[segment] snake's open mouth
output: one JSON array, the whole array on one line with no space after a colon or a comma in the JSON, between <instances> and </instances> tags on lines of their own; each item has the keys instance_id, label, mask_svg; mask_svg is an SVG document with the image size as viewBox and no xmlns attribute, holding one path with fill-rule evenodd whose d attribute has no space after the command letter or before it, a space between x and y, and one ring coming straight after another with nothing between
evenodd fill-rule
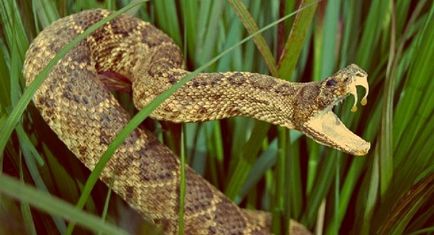
<instances>
[{"instance_id":1,"label":"snake's open mouth","mask_svg":"<svg viewBox=\"0 0 434 235\"><path fill-rule=\"evenodd\" d=\"M335 102L323 111L318 113L303 125L304 132L313 137L313 139L322 144L333 147L347 153L358 156L366 155L370 148L370 143L366 141L350 131L332 111L332 107L340 102ZM353 113L357 110L356 105L358 100L356 86L363 86L366 90L365 95L361 101L361 105L366 105L367 101L368 89L367 76L356 76L351 78L351 80L347 85L346 95L337 101L342 101L349 93L355 97L355 102L352 109Z\"/></svg>"}]
</instances>

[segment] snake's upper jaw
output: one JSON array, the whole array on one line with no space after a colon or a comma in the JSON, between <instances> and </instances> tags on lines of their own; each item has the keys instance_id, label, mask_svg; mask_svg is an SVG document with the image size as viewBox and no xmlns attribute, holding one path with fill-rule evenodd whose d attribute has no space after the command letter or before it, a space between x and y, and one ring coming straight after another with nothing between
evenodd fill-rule
<instances>
[{"instance_id":1,"label":"snake's upper jaw","mask_svg":"<svg viewBox=\"0 0 434 235\"><path fill-rule=\"evenodd\" d=\"M329 146L350 154L357 156L362 156L367 154L370 148L370 143L366 141L350 131L331 110L319 114L312 118L302 126L304 128L303 132L321 144Z\"/></svg>"}]
</instances>

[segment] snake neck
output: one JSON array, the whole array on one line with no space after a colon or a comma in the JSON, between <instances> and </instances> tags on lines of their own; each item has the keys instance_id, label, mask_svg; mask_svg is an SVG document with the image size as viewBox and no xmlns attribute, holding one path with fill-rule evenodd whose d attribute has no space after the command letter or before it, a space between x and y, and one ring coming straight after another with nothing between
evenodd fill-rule
<instances>
[{"instance_id":1,"label":"snake neck","mask_svg":"<svg viewBox=\"0 0 434 235\"><path fill-rule=\"evenodd\" d=\"M241 72L228 72L226 73L203 73L194 78L180 89L164 102L153 112L151 116L156 119L165 120L176 122L191 122L213 120L238 116L245 116L268 122L277 125L294 128L293 118L296 102L296 97L305 85L298 83L292 83L269 76L255 73ZM154 94L160 93L176 82L189 72L179 69L171 69L157 75L154 73L148 73L147 78L139 79L133 82L134 91L142 91L133 95L137 108L144 108L152 99ZM165 88L155 92L155 87L162 87L161 84L166 84Z\"/></svg>"}]
</instances>

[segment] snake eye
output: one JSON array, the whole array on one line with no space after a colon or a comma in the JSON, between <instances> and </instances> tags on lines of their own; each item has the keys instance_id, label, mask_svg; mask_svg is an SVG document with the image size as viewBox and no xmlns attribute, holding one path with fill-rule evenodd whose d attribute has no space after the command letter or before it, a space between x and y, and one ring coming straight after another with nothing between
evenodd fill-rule
<instances>
[{"instance_id":1,"label":"snake eye","mask_svg":"<svg viewBox=\"0 0 434 235\"><path fill-rule=\"evenodd\" d=\"M338 83L333 79L331 79L326 82L326 86L331 87L336 85Z\"/></svg>"}]
</instances>

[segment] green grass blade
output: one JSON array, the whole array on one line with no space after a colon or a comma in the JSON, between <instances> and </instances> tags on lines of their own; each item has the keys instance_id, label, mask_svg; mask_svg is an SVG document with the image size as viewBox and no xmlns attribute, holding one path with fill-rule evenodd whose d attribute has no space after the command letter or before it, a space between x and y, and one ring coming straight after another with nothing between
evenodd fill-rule
<instances>
[{"instance_id":1,"label":"green grass blade","mask_svg":"<svg viewBox=\"0 0 434 235\"><path fill-rule=\"evenodd\" d=\"M26 202L21 202L20 205L21 212L23 216L24 223L26 230L27 233L32 235L36 235L37 234L34 222L30 208L29 204ZM24 185L24 174L22 166L22 159L21 157L19 165L20 175L20 180Z\"/></svg>"},{"instance_id":2,"label":"green grass blade","mask_svg":"<svg viewBox=\"0 0 434 235\"><path fill-rule=\"evenodd\" d=\"M289 164L290 162L288 152L289 142L289 137L288 130L280 127L278 131L278 153L276 165L275 176L276 179L275 190L274 204L272 212L272 225L273 233L278 234L288 234L289 229L290 211L290 203L288 199L290 187L290 182L293 180L290 177Z\"/></svg>"},{"instance_id":3,"label":"green grass blade","mask_svg":"<svg viewBox=\"0 0 434 235\"><path fill-rule=\"evenodd\" d=\"M253 39L265 62L272 76L277 77L279 76L275 60L271 51L266 42L265 38L261 34L257 34ZM239 0L229 0L229 2L236 13L247 30L249 34L255 33L259 29L251 14L248 11L245 5Z\"/></svg>"},{"instance_id":4,"label":"green grass blade","mask_svg":"<svg viewBox=\"0 0 434 235\"><path fill-rule=\"evenodd\" d=\"M106 10L107 9L112 11L116 10L116 1L114 0L106 0L105 3Z\"/></svg>"},{"instance_id":5,"label":"green grass blade","mask_svg":"<svg viewBox=\"0 0 434 235\"><path fill-rule=\"evenodd\" d=\"M19 9L15 1L0 1L0 15L2 23L2 29L5 33L5 38L8 46L9 45L17 44L19 53L16 55L19 56L19 61L23 61L25 52L27 50L29 43L27 39L25 29L22 21L20 16L18 15Z\"/></svg>"},{"instance_id":6,"label":"green grass blade","mask_svg":"<svg viewBox=\"0 0 434 235\"><path fill-rule=\"evenodd\" d=\"M106 221L106 219L107 215L110 202L112 190L113 189L109 188L107 194L104 204L103 211L101 215L101 219L104 221ZM102 235L104 233L100 232L98 234Z\"/></svg>"},{"instance_id":7,"label":"green grass blade","mask_svg":"<svg viewBox=\"0 0 434 235\"><path fill-rule=\"evenodd\" d=\"M304 44L305 38L312 20L314 14L316 10L318 1L314 0L303 0L300 5L299 9L305 9L296 16L289 36L287 40L278 65L279 73L281 78L285 79L289 79L296 66L300 53Z\"/></svg>"},{"instance_id":8,"label":"green grass blade","mask_svg":"<svg viewBox=\"0 0 434 235\"><path fill-rule=\"evenodd\" d=\"M177 12L175 8L176 5L174 0L165 0L163 1L153 1L153 4L155 7L158 24L162 30L168 34L175 42L178 45L182 45L181 42L180 25L178 21Z\"/></svg>"},{"instance_id":9,"label":"green grass blade","mask_svg":"<svg viewBox=\"0 0 434 235\"><path fill-rule=\"evenodd\" d=\"M373 1L370 5L367 18L361 40L358 46L359 50L358 49L357 60L359 65L368 70L371 61L375 52L375 48L374 47L378 42L381 29L381 23L384 22L384 17L388 17L385 13L387 10L387 6L389 1Z\"/></svg>"},{"instance_id":10,"label":"green grass blade","mask_svg":"<svg viewBox=\"0 0 434 235\"><path fill-rule=\"evenodd\" d=\"M289 137L291 144L289 147L288 159L289 161L289 171L290 175L289 177L291 180L287 182L290 184L289 189L290 206L291 214L290 214L292 218L300 218L301 214L303 210L304 198L304 182L302 178L303 171L301 161L300 147L296 144L293 144L295 138L290 134ZM290 133L293 132L290 129Z\"/></svg>"},{"instance_id":11,"label":"green grass blade","mask_svg":"<svg viewBox=\"0 0 434 235\"><path fill-rule=\"evenodd\" d=\"M380 171L379 167L380 165L380 161L377 150L374 154L374 163L372 164L372 168L369 182L367 187L365 208L363 214L363 218L361 221L361 234L370 234L370 224L375 208L376 203L378 199L378 195L380 194L380 175L379 177Z\"/></svg>"},{"instance_id":12,"label":"green grass blade","mask_svg":"<svg viewBox=\"0 0 434 235\"><path fill-rule=\"evenodd\" d=\"M431 234L434 233L434 226L432 226L430 227L418 230L410 234L411 235L427 234Z\"/></svg>"},{"instance_id":13,"label":"green grass blade","mask_svg":"<svg viewBox=\"0 0 434 235\"><path fill-rule=\"evenodd\" d=\"M30 156L35 159L39 166L44 166L45 162L29 138L29 137L25 132L22 126L19 123L16 129L18 137L19 138L22 149L24 149L24 148L28 151Z\"/></svg>"},{"instance_id":14,"label":"green grass blade","mask_svg":"<svg viewBox=\"0 0 434 235\"><path fill-rule=\"evenodd\" d=\"M433 71L430 63L434 58L434 46L432 42L434 39L434 29L430 25L434 17L434 7L432 6L428 18L426 19L424 27L422 31L414 41L417 49L420 53L413 52L413 58L409 70L409 74L403 91L403 95L398 102L395 113L395 117L399 117L394 122L394 129L396 133L396 140L394 144L395 154L397 154L397 160L402 161L405 156L406 149L411 148L412 141L406 141L413 139L418 131L425 125L426 121L427 115L418 115L415 120L414 114L419 112L418 107L425 107L429 116L429 110L433 110L434 106L434 102L427 102L426 98L433 94L428 88L433 86L430 79L433 75ZM410 131L405 131L407 129Z\"/></svg>"},{"instance_id":15,"label":"green grass blade","mask_svg":"<svg viewBox=\"0 0 434 235\"><path fill-rule=\"evenodd\" d=\"M35 160L39 159L34 156L33 150L30 149L34 148L32 143L26 145L25 137L19 137L21 147L22 146L27 146L22 148L22 149L26 166L34 183L35 183L37 189L44 192L49 192L47 185L46 185L37 165ZM51 216L59 232L65 232L66 228L65 222L58 216ZM26 135L20 123L16 128L18 136L26 136ZM57 177L61 177L58 174Z\"/></svg>"},{"instance_id":16,"label":"green grass blade","mask_svg":"<svg viewBox=\"0 0 434 235\"><path fill-rule=\"evenodd\" d=\"M212 55L216 47L215 47L217 36L218 31L219 33L218 27L218 23L224 9L224 1L211 1L212 5L208 23L205 36L204 37L204 41L202 45L202 48L200 48L200 52L197 53L197 58L201 61L209 61L212 57Z\"/></svg>"},{"instance_id":17,"label":"green grass blade","mask_svg":"<svg viewBox=\"0 0 434 235\"><path fill-rule=\"evenodd\" d=\"M311 226L315 223L317 212L321 204L333 181L333 177L335 173L334 167L337 162L337 152L333 151L327 158L323 158L321 164L323 169L319 173L315 183L312 191L309 196L307 200L307 206L303 219L302 217L302 222L306 225Z\"/></svg>"},{"instance_id":18,"label":"green grass blade","mask_svg":"<svg viewBox=\"0 0 434 235\"><path fill-rule=\"evenodd\" d=\"M245 59L249 59L242 56L242 47L235 49L235 50L218 61L216 71L222 71L239 70L244 69L243 65L249 66L245 64ZM242 39L243 28L241 23L237 18L233 17L230 24L226 30L225 35L224 34L225 39L223 44L222 49L226 49L228 48Z\"/></svg>"},{"instance_id":19,"label":"green grass blade","mask_svg":"<svg viewBox=\"0 0 434 235\"><path fill-rule=\"evenodd\" d=\"M186 164L185 160L186 156L186 152L185 148L186 144L185 138L185 134L184 127L181 133L181 144L180 165L180 183L179 204L178 221L179 227L178 234L180 235L184 234L184 224L185 204L186 184L185 166Z\"/></svg>"},{"instance_id":20,"label":"green grass blade","mask_svg":"<svg viewBox=\"0 0 434 235\"><path fill-rule=\"evenodd\" d=\"M0 41L0 73L4 75L0 78L0 114L5 116L7 112L6 108L10 106L11 102L9 93L10 81L8 78L10 77L8 68L6 63L10 60L9 54L6 47L3 42L4 41ZM0 128L1 130L1 125Z\"/></svg>"},{"instance_id":21,"label":"green grass blade","mask_svg":"<svg viewBox=\"0 0 434 235\"><path fill-rule=\"evenodd\" d=\"M327 2L326 13L324 19L324 31L322 39L322 56L320 65L321 69L320 75L319 79L323 78L326 76L330 76L335 70L337 60L335 55L338 40L336 36L337 34L339 22L339 17L341 1L339 0L332 0Z\"/></svg>"},{"instance_id":22,"label":"green grass blade","mask_svg":"<svg viewBox=\"0 0 434 235\"><path fill-rule=\"evenodd\" d=\"M220 122L214 121L206 125L206 133L208 146L209 150L210 160L210 167L212 176L210 181L213 185L220 186L224 180L220 176L224 175L223 164L224 153L223 150L223 141L221 131Z\"/></svg>"},{"instance_id":23,"label":"green grass blade","mask_svg":"<svg viewBox=\"0 0 434 235\"><path fill-rule=\"evenodd\" d=\"M239 197L239 193L246 181L249 173L253 165L255 158L261 147L261 143L263 142L263 138L268 131L270 124L263 122L258 122L254 129L253 129L251 137L244 146L240 154L240 157L228 181L227 187L225 191L226 196L238 203L243 199Z\"/></svg>"},{"instance_id":24,"label":"green grass blade","mask_svg":"<svg viewBox=\"0 0 434 235\"><path fill-rule=\"evenodd\" d=\"M95 232L101 231L107 234L128 234L124 231L114 226L106 223L102 220L92 215L83 212L69 204L46 193L37 190L20 182L17 180L3 174L4 175L0 175L0 192L5 195L15 198L23 202L25 202L37 208L50 214L55 215L79 224Z\"/></svg>"},{"instance_id":25,"label":"green grass blade","mask_svg":"<svg viewBox=\"0 0 434 235\"><path fill-rule=\"evenodd\" d=\"M260 179L264 176L266 171L270 169L276 163L278 150L277 149L277 140L273 140L269 145L267 149L261 154L249 173L248 177L240 191L239 196L240 198L244 198L254 185L259 182Z\"/></svg>"},{"instance_id":26,"label":"green grass blade","mask_svg":"<svg viewBox=\"0 0 434 235\"><path fill-rule=\"evenodd\" d=\"M364 164L366 159L360 158L355 158L352 163L345 178L342 188L340 192L340 198L338 207L338 211L334 213L334 217L328 229L326 234L334 234L338 231L345 216L345 214L348 209L349 203L351 198L351 194L352 194L357 185L357 181L363 169ZM378 180L379 177L373 176L372 180Z\"/></svg>"},{"instance_id":27,"label":"green grass blade","mask_svg":"<svg viewBox=\"0 0 434 235\"><path fill-rule=\"evenodd\" d=\"M55 3L51 1L47 0L41 0L37 1L33 0L32 3L34 16L36 17L41 24L44 29L46 27L59 18L59 14L56 7ZM36 25L38 25L37 22Z\"/></svg>"},{"instance_id":28,"label":"green grass blade","mask_svg":"<svg viewBox=\"0 0 434 235\"><path fill-rule=\"evenodd\" d=\"M381 234L403 234L406 227L414 215L422 206L427 205L431 206L432 197L434 194L434 187L432 187L434 183L434 172L430 172L432 173L418 182L405 194L404 194L398 199L388 215L386 220L377 232Z\"/></svg>"},{"instance_id":29,"label":"green grass blade","mask_svg":"<svg viewBox=\"0 0 434 235\"><path fill-rule=\"evenodd\" d=\"M195 65L198 66L202 65L204 61L203 61L199 59L199 55L205 50L209 50L212 48L205 48L204 43L205 45L206 38L205 38L207 30L211 27L208 25L210 13L212 2L211 0L203 0L202 2L201 0L197 19L197 33L196 35L195 53L193 54L195 59L194 62ZM212 28L212 30L217 30L214 28Z\"/></svg>"},{"instance_id":30,"label":"green grass blade","mask_svg":"<svg viewBox=\"0 0 434 235\"><path fill-rule=\"evenodd\" d=\"M188 53L185 54L186 57L195 55L196 45L197 26L198 24L197 18L198 6L198 2L195 0L185 0L182 5L182 9L184 24L184 41L187 45L185 49Z\"/></svg>"},{"instance_id":31,"label":"green grass blade","mask_svg":"<svg viewBox=\"0 0 434 235\"><path fill-rule=\"evenodd\" d=\"M386 191L392 179L393 171L393 106L396 75L396 58L395 60L396 52L396 36L395 13L394 6L392 2L392 8L390 40L389 59L387 66L383 100L382 118L379 144L380 149L379 153L380 185L380 195L382 196Z\"/></svg>"}]
</instances>

